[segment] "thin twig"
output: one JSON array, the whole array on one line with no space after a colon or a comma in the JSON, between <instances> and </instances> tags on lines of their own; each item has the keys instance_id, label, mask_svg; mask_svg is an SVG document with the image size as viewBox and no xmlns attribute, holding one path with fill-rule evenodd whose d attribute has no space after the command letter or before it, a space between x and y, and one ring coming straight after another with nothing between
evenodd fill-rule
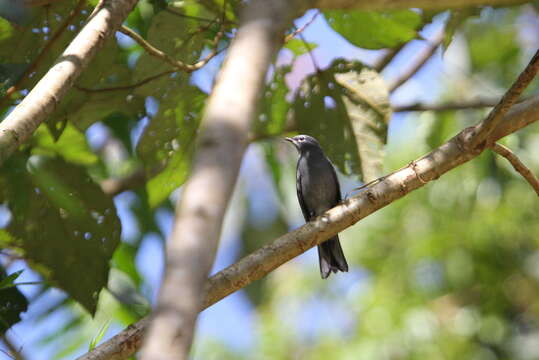
<instances>
[{"instance_id":1,"label":"thin twig","mask_svg":"<svg viewBox=\"0 0 539 360\"><path fill-rule=\"evenodd\" d=\"M472 101L456 102L451 102L439 104L426 104L419 102L413 104L405 105L398 105L392 106L392 112L412 112L419 111L417 112L428 111L440 112L447 111L477 109L482 109L490 107L494 107L498 101L497 99L480 99ZM524 97L516 102L519 103L525 101L531 97Z\"/></svg>"},{"instance_id":2,"label":"thin twig","mask_svg":"<svg viewBox=\"0 0 539 360\"><path fill-rule=\"evenodd\" d=\"M48 117L56 109L58 104L73 86L94 57L103 46L108 38L114 34L126 18L136 4L138 0L117 0L100 2L84 26L67 47L48 71L23 99L0 123L0 165L4 162L19 146L29 140L34 132Z\"/></svg>"},{"instance_id":3,"label":"thin twig","mask_svg":"<svg viewBox=\"0 0 539 360\"><path fill-rule=\"evenodd\" d=\"M167 8L163 9L167 12L179 17L180 17L197 21L206 22L212 22L215 20L200 17L189 15L184 14L169 8Z\"/></svg>"},{"instance_id":4,"label":"thin twig","mask_svg":"<svg viewBox=\"0 0 539 360\"><path fill-rule=\"evenodd\" d=\"M539 70L539 48L528 64L508 91L504 95L497 105L493 108L486 119L475 127L468 145L474 147L476 147L485 142L494 128L496 128L503 118L504 114L516 103L520 95L534 78Z\"/></svg>"},{"instance_id":5,"label":"thin twig","mask_svg":"<svg viewBox=\"0 0 539 360\"><path fill-rule=\"evenodd\" d=\"M1 336L2 342L4 343L8 351L9 352L1 351L4 353L10 358L16 360L24 360L25 358L21 352L22 348L21 346L18 350L17 348L5 334Z\"/></svg>"},{"instance_id":6,"label":"thin twig","mask_svg":"<svg viewBox=\"0 0 539 360\"><path fill-rule=\"evenodd\" d=\"M8 88L4 96L0 101L0 107L4 104L7 99L15 92L19 90L21 85L25 81L29 74L31 74L39 64L45 56L49 54L49 50L60 37L71 22L75 17L82 9L86 4L87 0L80 0L77 4L58 28L52 36L48 41L40 52L30 64L26 68L17 81L12 86Z\"/></svg>"},{"instance_id":7,"label":"thin twig","mask_svg":"<svg viewBox=\"0 0 539 360\"><path fill-rule=\"evenodd\" d=\"M408 105L399 105L392 108L393 112L398 112L433 111L437 112L446 111L460 110L475 109L480 109L488 107L494 107L498 100L488 100L484 99L486 100L481 100L465 102L456 102L437 104L432 104L416 103Z\"/></svg>"},{"instance_id":8,"label":"thin twig","mask_svg":"<svg viewBox=\"0 0 539 360\"><path fill-rule=\"evenodd\" d=\"M514 169L524 177L536 192L539 197L539 181L532 171L508 148L503 145L497 143L493 143L490 148L495 152L500 155L506 158L510 162Z\"/></svg>"},{"instance_id":9,"label":"thin twig","mask_svg":"<svg viewBox=\"0 0 539 360\"><path fill-rule=\"evenodd\" d=\"M165 11L180 17L197 21L212 23L215 22L215 19L210 19L189 15L183 14L179 12L169 8L166 8ZM236 24L238 23L226 19L226 16L222 16L222 24L238 25Z\"/></svg>"},{"instance_id":10,"label":"thin twig","mask_svg":"<svg viewBox=\"0 0 539 360\"><path fill-rule=\"evenodd\" d=\"M403 43L403 44L388 50L385 54L378 59L377 60L372 66L372 68L378 72L380 72L385 69L385 68L398 54L404 47L407 43Z\"/></svg>"},{"instance_id":11,"label":"thin twig","mask_svg":"<svg viewBox=\"0 0 539 360\"><path fill-rule=\"evenodd\" d=\"M213 41L214 50L203 59L193 64L187 64L180 60L174 59L164 52L155 47L148 42L137 33L124 25L122 25L119 30L119 31L133 39L136 42L150 55L159 59L169 64L176 69L189 73L198 70L208 63L218 53L217 46L224 33L219 31Z\"/></svg>"},{"instance_id":12,"label":"thin twig","mask_svg":"<svg viewBox=\"0 0 539 360\"><path fill-rule=\"evenodd\" d=\"M138 82L133 84L117 86L113 87L93 89L83 87L76 85L73 86L78 90L88 93L93 93L113 91L119 91L132 89L146 84L163 76L176 72L178 70L168 70L155 75L149 77Z\"/></svg>"},{"instance_id":13,"label":"thin twig","mask_svg":"<svg viewBox=\"0 0 539 360\"><path fill-rule=\"evenodd\" d=\"M145 183L146 179L146 175L144 169L140 168L129 175L125 177L116 179L108 179L101 181L100 185L104 193L111 196L115 196L127 190L131 190L137 188L141 186Z\"/></svg>"},{"instance_id":14,"label":"thin twig","mask_svg":"<svg viewBox=\"0 0 539 360\"><path fill-rule=\"evenodd\" d=\"M284 41L287 42L294 38L297 35L303 32L306 28L312 24L319 14L321 12L317 11L315 13L310 20L305 23L304 25L299 28L295 28L295 30L291 33L286 36Z\"/></svg>"},{"instance_id":15,"label":"thin twig","mask_svg":"<svg viewBox=\"0 0 539 360\"><path fill-rule=\"evenodd\" d=\"M435 38L430 41L429 42L427 47L423 49L421 53L416 57L415 61L411 67L405 71L396 79L391 82L388 87L389 92L393 92L417 73L426 63L434 54L436 50L442 42L444 38L444 31L440 31L435 37Z\"/></svg>"}]
</instances>

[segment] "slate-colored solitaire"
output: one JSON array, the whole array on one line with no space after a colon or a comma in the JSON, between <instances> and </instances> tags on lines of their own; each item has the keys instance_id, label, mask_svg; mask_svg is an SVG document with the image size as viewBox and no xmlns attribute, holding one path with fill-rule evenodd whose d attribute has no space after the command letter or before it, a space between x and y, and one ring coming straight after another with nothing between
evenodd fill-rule
<instances>
[{"instance_id":1,"label":"slate-colored solitaire","mask_svg":"<svg viewBox=\"0 0 539 360\"><path fill-rule=\"evenodd\" d=\"M297 195L305 220L308 221L324 213L341 202L340 186L333 166L329 160L325 155L317 140L311 136L305 135L298 135L291 138L285 138L289 141L296 147L300 155L298 160L296 177L297 181ZM349 269L337 235L318 246L318 251L321 277L325 279L333 272L341 271L345 272Z\"/></svg>"}]
</instances>

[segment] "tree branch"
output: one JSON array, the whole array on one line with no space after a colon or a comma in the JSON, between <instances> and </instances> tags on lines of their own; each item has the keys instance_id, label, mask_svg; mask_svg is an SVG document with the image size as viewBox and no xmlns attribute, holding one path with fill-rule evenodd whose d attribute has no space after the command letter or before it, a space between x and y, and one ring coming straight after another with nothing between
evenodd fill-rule
<instances>
[{"instance_id":1,"label":"tree branch","mask_svg":"<svg viewBox=\"0 0 539 360\"><path fill-rule=\"evenodd\" d=\"M35 71L35 69L39 64L50 49L54 44L60 37L68 26L82 9L86 5L87 1L85 0L79 0L79 1L55 32L32 62L28 65L15 84L8 88L4 97L0 101L0 106L3 106L13 93L20 89L21 86L28 76L30 74Z\"/></svg>"},{"instance_id":2,"label":"tree branch","mask_svg":"<svg viewBox=\"0 0 539 360\"><path fill-rule=\"evenodd\" d=\"M497 105L492 109L487 118L476 126L470 136L473 138L467 142L469 146L476 147L485 142L485 141L502 120L506 112L517 102L520 95L534 78L539 70L539 48L526 67L519 76L508 91L504 95Z\"/></svg>"},{"instance_id":3,"label":"tree branch","mask_svg":"<svg viewBox=\"0 0 539 360\"><path fill-rule=\"evenodd\" d=\"M135 88L146 84L161 77L177 72L177 70L167 70L157 74L141 80L133 84L115 86L111 87L101 88L91 89L93 88L87 88L76 85L74 85L74 88L80 91L88 93L110 92L111 91L121 91Z\"/></svg>"},{"instance_id":4,"label":"tree branch","mask_svg":"<svg viewBox=\"0 0 539 360\"><path fill-rule=\"evenodd\" d=\"M394 91L416 74L426 63L434 54L436 50L439 46L443 40L444 36L444 32L442 29L432 40L427 43L428 44L419 54L414 60L412 66L402 73L401 73L399 77L391 82L388 86L389 93L395 92Z\"/></svg>"},{"instance_id":5,"label":"tree branch","mask_svg":"<svg viewBox=\"0 0 539 360\"><path fill-rule=\"evenodd\" d=\"M533 173L513 152L508 148L502 145L497 143L492 144L491 149L498 154L506 158L510 162L514 169L524 177L536 192L539 197L539 181Z\"/></svg>"},{"instance_id":6,"label":"tree branch","mask_svg":"<svg viewBox=\"0 0 539 360\"><path fill-rule=\"evenodd\" d=\"M245 149L247 145L251 119L255 115L260 93L263 89L266 73L284 38L284 32L301 10L307 9L307 0L285 1L254 0L246 5L243 20L231 45L228 55L206 107L190 177L184 186L182 194L176 208L176 217L167 249L165 274L157 305L141 355L142 360L186 359L191 345L195 322L203 300L204 286L216 253L223 217L234 186Z\"/></svg>"},{"instance_id":7,"label":"tree branch","mask_svg":"<svg viewBox=\"0 0 539 360\"><path fill-rule=\"evenodd\" d=\"M109 36L113 34L120 26L136 3L136 0L101 1L90 17L88 22L70 44L47 73L36 85L17 107L0 123L0 165L23 143L28 140L37 128L54 110L58 103L72 86L81 73L90 62Z\"/></svg>"},{"instance_id":8,"label":"tree branch","mask_svg":"<svg viewBox=\"0 0 539 360\"><path fill-rule=\"evenodd\" d=\"M141 168L136 170L132 173L126 177L115 179L112 178L101 181L100 185L104 193L111 196L115 196L127 190L131 190L136 188L145 184L146 178L145 170Z\"/></svg>"},{"instance_id":9,"label":"tree branch","mask_svg":"<svg viewBox=\"0 0 539 360\"><path fill-rule=\"evenodd\" d=\"M376 60L376 61L372 66L373 69L380 73L399 53L404 47L407 43L404 43L394 48L389 49L386 53Z\"/></svg>"},{"instance_id":10,"label":"tree branch","mask_svg":"<svg viewBox=\"0 0 539 360\"><path fill-rule=\"evenodd\" d=\"M438 104L430 104L416 103L408 105L397 105L392 107L393 112L412 112L433 111L438 112L458 110L477 109L482 109L488 107L494 107L498 100L490 99L483 99L479 100L466 102L454 102Z\"/></svg>"},{"instance_id":11,"label":"tree branch","mask_svg":"<svg viewBox=\"0 0 539 360\"><path fill-rule=\"evenodd\" d=\"M351 226L358 221L412 191L437 178L444 173L477 156L477 152L466 152L461 143L463 136L470 129L466 129L458 135L430 153L407 166L387 176L367 190L344 201L344 203L332 209L323 216L279 238L250 254L208 279L205 288L205 299L201 307L201 311L232 293L263 277L279 266L312 247ZM132 355L141 344L143 333L148 322L146 317L77 360L91 360L124 359ZM512 107L490 137L492 141L496 141L534 122L539 121L539 95Z\"/></svg>"},{"instance_id":12,"label":"tree branch","mask_svg":"<svg viewBox=\"0 0 539 360\"><path fill-rule=\"evenodd\" d=\"M220 41L224 34L221 30L218 32L212 42L213 48L211 52L204 58L194 64L187 64L179 60L174 59L164 52L156 48L144 39L144 38L134 31L127 27L122 25L119 30L122 33L130 37L142 47L148 54L157 58L171 65L174 68L189 73L200 69L204 66L214 57L219 53L217 48Z\"/></svg>"},{"instance_id":13,"label":"tree branch","mask_svg":"<svg viewBox=\"0 0 539 360\"><path fill-rule=\"evenodd\" d=\"M22 354L22 347L18 349L17 348L10 340L5 334L4 334L0 336L0 337L2 341L5 345L8 351L6 352L2 350L0 350L0 351L5 353L10 359L17 360L25 360L25 358Z\"/></svg>"}]
</instances>

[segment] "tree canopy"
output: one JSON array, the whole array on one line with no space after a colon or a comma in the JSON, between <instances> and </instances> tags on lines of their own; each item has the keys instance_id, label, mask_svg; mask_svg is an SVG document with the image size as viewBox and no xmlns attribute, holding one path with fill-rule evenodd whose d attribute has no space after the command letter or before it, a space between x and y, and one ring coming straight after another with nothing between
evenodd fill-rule
<instances>
[{"instance_id":1,"label":"tree canopy","mask_svg":"<svg viewBox=\"0 0 539 360\"><path fill-rule=\"evenodd\" d=\"M56 0L0 1L0 209L0 351L14 358L68 358L85 354L151 313L151 309L166 303L165 289L155 301L168 255L165 280L185 274L172 267L176 233L208 233L208 243L182 256L183 266L201 267L191 279L194 288L178 288L179 294L194 295L193 309L205 308L249 283L244 289L203 312L191 353L194 358L341 359L533 359L539 357L537 345L539 329L539 233L537 187L539 140L539 82L530 76L515 108L493 108L527 66L531 69L539 43L539 7L537 2L454 2L430 7L421 2L400 5L339 1L289 1L288 18L276 18L281 0L267 14L248 9L264 1L211 0L195 1L142 0L138 1ZM302 132L316 137L339 172L345 201L341 213L332 211L328 227L340 220L342 245L351 266L350 272L319 280L314 252L286 261L331 236L316 224L296 231L297 246L284 235L303 224L295 193L295 152L280 138ZM453 135L499 113L499 121L527 116L518 126L505 125L498 150L490 143L459 157L436 182L444 144L460 145ZM402 181L402 194L383 203L387 192L376 192L368 214L363 215L359 195L370 200L369 190L400 168L415 174L414 184ZM232 264L251 253L274 257L263 249L284 249L284 245L297 248L265 268L253 257L236 267ZM221 212L196 207L199 224L187 223L191 201L197 196L215 202ZM419 164L422 155L433 151L432 167ZM139 334L134 346L116 358L130 357L140 346ZM346 212L347 201L359 206L354 219ZM198 177L208 191L203 195L194 183ZM225 89L228 80L238 82L238 88ZM258 78L251 78L248 66L258 71ZM240 112L247 122L230 119ZM209 159L212 149L225 149ZM214 276L205 284L210 266Z\"/></svg>"}]
</instances>

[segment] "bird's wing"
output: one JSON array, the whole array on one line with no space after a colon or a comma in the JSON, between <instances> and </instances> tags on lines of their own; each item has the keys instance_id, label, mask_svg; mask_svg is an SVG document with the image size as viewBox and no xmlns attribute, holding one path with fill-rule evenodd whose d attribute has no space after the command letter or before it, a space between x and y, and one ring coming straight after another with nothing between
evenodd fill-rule
<instances>
[{"instance_id":1,"label":"bird's wing","mask_svg":"<svg viewBox=\"0 0 539 360\"><path fill-rule=\"evenodd\" d=\"M298 159L298 165L296 175L296 181L297 195L304 218L307 222L310 220L311 216L310 212L304 200L302 189L302 183L301 174L299 170L299 160L301 159Z\"/></svg>"}]
</instances>

